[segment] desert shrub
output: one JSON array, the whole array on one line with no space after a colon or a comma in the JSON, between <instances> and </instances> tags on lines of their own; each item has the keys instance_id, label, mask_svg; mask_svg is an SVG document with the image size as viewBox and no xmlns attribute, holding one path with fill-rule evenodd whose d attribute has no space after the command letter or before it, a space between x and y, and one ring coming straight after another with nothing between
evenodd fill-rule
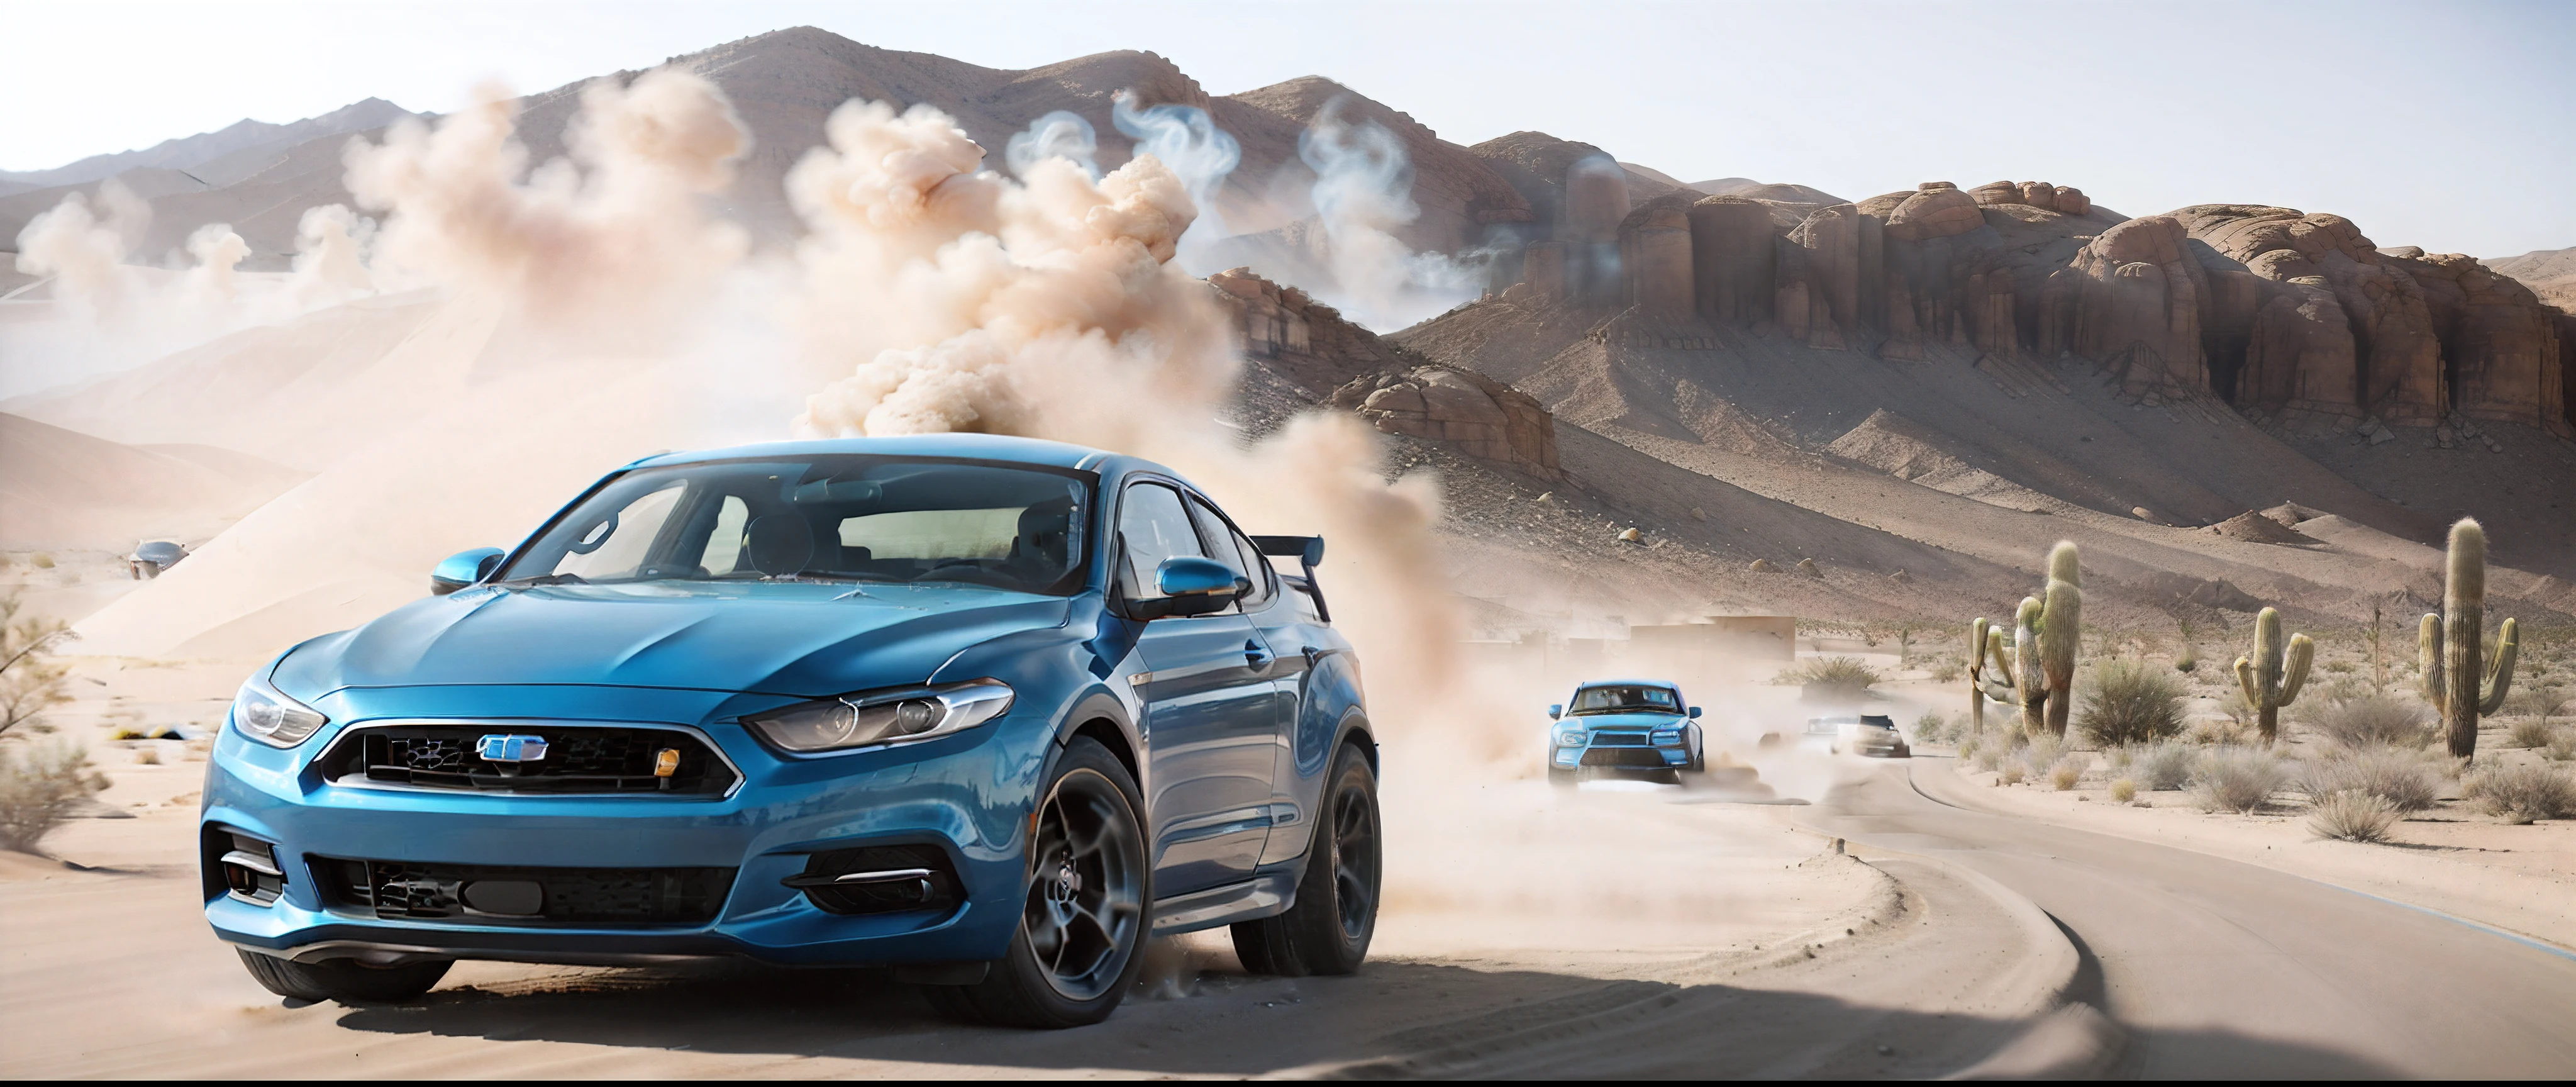
<instances>
[{"instance_id":1,"label":"desert shrub","mask_svg":"<svg viewBox=\"0 0 2576 1087\"><path fill-rule=\"evenodd\" d=\"M2034 778L2045 777L2059 760L2063 745L2056 737L2043 735L2032 739L2018 753L2017 757L2026 775Z\"/></svg>"},{"instance_id":2,"label":"desert shrub","mask_svg":"<svg viewBox=\"0 0 2576 1087\"><path fill-rule=\"evenodd\" d=\"M2355 666L2351 661L2330 661L2324 665L2324 669L2330 673L2343 674L2355 671Z\"/></svg>"},{"instance_id":3,"label":"desert shrub","mask_svg":"<svg viewBox=\"0 0 2576 1087\"><path fill-rule=\"evenodd\" d=\"M1913 730L1917 740L1928 743L1940 743L1947 732L1947 723L1939 712L1927 711L1914 723Z\"/></svg>"},{"instance_id":4,"label":"desert shrub","mask_svg":"<svg viewBox=\"0 0 2576 1087\"><path fill-rule=\"evenodd\" d=\"M2534 749L2546 747L2554 738L2555 729L2535 718L2525 718L2514 722L2510 727L2504 746L2517 748Z\"/></svg>"},{"instance_id":5,"label":"desert shrub","mask_svg":"<svg viewBox=\"0 0 2576 1087\"><path fill-rule=\"evenodd\" d=\"M2311 803L2310 829L2321 837L2356 842L2379 842L2387 840L2389 831L2398 820L2400 812L2384 798L2360 790L2349 790L2331 793Z\"/></svg>"},{"instance_id":6,"label":"desert shrub","mask_svg":"<svg viewBox=\"0 0 2576 1087\"><path fill-rule=\"evenodd\" d=\"M1944 659L1937 662L1930 672L1930 678L1936 682L1945 684L1957 682L1964 675L1962 665L1955 659Z\"/></svg>"},{"instance_id":7,"label":"desert shrub","mask_svg":"<svg viewBox=\"0 0 2576 1087\"><path fill-rule=\"evenodd\" d=\"M1857 694L1866 691L1882 680L1882 675L1859 658L1843 656L1814 659L1780 672L1774 679L1775 684L1816 688L1839 693Z\"/></svg>"},{"instance_id":8,"label":"desert shrub","mask_svg":"<svg viewBox=\"0 0 2576 1087\"><path fill-rule=\"evenodd\" d=\"M2329 697L2297 717L2309 731L2347 748L2394 747L2419 748L2432 737L2431 711L2420 700L2370 693L2347 697Z\"/></svg>"},{"instance_id":9,"label":"desert shrub","mask_svg":"<svg viewBox=\"0 0 2576 1087\"><path fill-rule=\"evenodd\" d=\"M2229 718L2204 718L2192 724L2182 737L2187 743L2200 746L2242 746L2254 733L2246 721Z\"/></svg>"},{"instance_id":10,"label":"desert shrub","mask_svg":"<svg viewBox=\"0 0 2576 1087\"><path fill-rule=\"evenodd\" d=\"M51 569L55 567L56 563L52 555L40 552L35 554L31 560L32 565L40 569Z\"/></svg>"},{"instance_id":11,"label":"desert shrub","mask_svg":"<svg viewBox=\"0 0 2576 1087\"><path fill-rule=\"evenodd\" d=\"M2010 785L2016 785L2021 783L2025 776L2025 768L2021 762L2011 762L2003 765L2000 772L2002 783Z\"/></svg>"},{"instance_id":12,"label":"desert shrub","mask_svg":"<svg viewBox=\"0 0 2576 1087\"><path fill-rule=\"evenodd\" d=\"M2109 795L2114 802L2124 804L2133 803L2138 791L2137 783L2130 778L2120 777L2111 781L2109 787Z\"/></svg>"},{"instance_id":13,"label":"desert shrub","mask_svg":"<svg viewBox=\"0 0 2576 1087\"><path fill-rule=\"evenodd\" d=\"M2083 774L2087 761L2080 755L2070 753L2060 758L2049 770L2048 779L2057 791L2068 791L2073 789Z\"/></svg>"},{"instance_id":14,"label":"desert shrub","mask_svg":"<svg viewBox=\"0 0 2576 1087\"><path fill-rule=\"evenodd\" d=\"M2563 689L2553 685L2534 682L2531 686L2512 692L2506 703L2507 713L2537 717L2539 724L2547 725L2552 717L2564 716L2569 706L2569 697Z\"/></svg>"},{"instance_id":15,"label":"desert shrub","mask_svg":"<svg viewBox=\"0 0 2576 1087\"><path fill-rule=\"evenodd\" d=\"M2315 802L2339 793L2360 792L2386 801L2400 815L2432 809L2443 780L2438 768L2413 752L2382 747L2343 750L2302 764L2298 772L2297 787Z\"/></svg>"},{"instance_id":16,"label":"desert shrub","mask_svg":"<svg viewBox=\"0 0 2576 1087\"><path fill-rule=\"evenodd\" d=\"M2163 791L2180 789L2188 783L2198 754L2190 745L2173 741L2164 741L2139 749L2135 762L2135 774L2149 789Z\"/></svg>"},{"instance_id":17,"label":"desert shrub","mask_svg":"<svg viewBox=\"0 0 2576 1087\"><path fill-rule=\"evenodd\" d=\"M2186 674L2192 673L2198 668L2198 660L2193 650L2187 644L2173 664L2174 669L2178 672Z\"/></svg>"},{"instance_id":18,"label":"desert shrub","mask_svg":"<svg viewBox=\"0 0 2576 1087\"><path fill-rule=\"evenodd\" d=\"M2106 747L2162 739L2181 733L2184 686L2169 674L2132 660L2110 660L2099 663L2078 695L2078 726L2094 741Z\"/></svg>"},{"instance_id":19,"label":"desert shrub","mask_svg":"<svg viewBox=\"0 0 2576 1087\"><path fill-rule=\"evenodd\" d=\"M86 752L71 742L58 740L40 745L20 744L0 749L0 848L35 853L39 842L69 815L76 803L109 783L91 767Z\"/></svg>"},{"instance_id":20,"label":"desert shrub","mask_svg":"<svg viewBox=\"0 0 2576 1087\"><path fill-rule=\"evenodd\" d=\"M2247 815L2260 809L2273 793L2286 783L2288 775L2280 761L2265 751L2238 747L2222 747L2204 753L2192 771L2190 782L2196 803L2207 812L2230 811Z\"/></svg>"},{"instance_id":21,"label":"desert shrub","mask_svg":"<svg viewBox=\"0 0 2576 1087\"><path fill-rule=\"evenodd\" d=\"M1977 738L1972 735L1961 739L1957 746L1957 757L1963 761L1968 761L1978 754L1981 746Z\"/></svg>"},{"instance_id":22,"label":"desert shrub","mask_svg":"<svg viewBox=\"0 0 2576 1087\"><path fill-rule=\"evenodd\" d=\"M2106 770L2114 776L2124 775L2135 764L2138 753L2136 748L2126 745L2108 748L2105 752Z\"/></svg>"},{"instance_id":23,"label":"desert shrub","mask_svg":"<svg viewBox=\"0 0 2576 1087\"><path fill-rule=\"evenodd\" d=\"M2542 819L2563 818L2576 813L2576 782L2555 768L2530 764L2479 771L2466 777L2462 795L2487 813L2515 825Z\"/></svg>"},{"instance_id":24,"label":"desert shrub","mask_svg":"<svg viewBox=\"0 0 2576 1087\"><path fill-rule=\"evenodd\" d=\"M2556 732L2552 739L2544 748L2542 753L2550 760L2562 762L2576 760L2576 729L2561 727Z\"/></svg>"}]
</instances>

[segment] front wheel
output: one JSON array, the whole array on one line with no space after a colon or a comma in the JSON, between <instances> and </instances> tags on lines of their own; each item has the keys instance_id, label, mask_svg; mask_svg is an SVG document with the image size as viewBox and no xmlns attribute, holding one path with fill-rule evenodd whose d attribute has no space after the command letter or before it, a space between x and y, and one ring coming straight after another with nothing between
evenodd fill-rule
<instances>
[{"instance_id":1,"label":"front wheel","mask_svg":"<svg viewBox=\"0 0 2576 1087\"><path fill-rule=\"evenodd\" d=\"M1031 862L1021 921L1003 959L990 964L985 980L975 985L933 990L934 1003L953 1014L1005 1026L1056 1029L1100 1023L1117 1007L1141 967L1150 879L1136 784L1123 765L1095 740L1078 737L1067 745L1054 780L1042 794L1029 851Z\"/></svg>"},{"instance_id":2,"label":"front wheel","mask_svg":"<svg viewBox=\"0 0 2576 1087\"><path fill-rule=\"evenodd\" d=\"M1357 746L1341 746L1323 790L1323 818L1317 823L1294 905L1283 915L1231 925L1232 940L1243 966L1253 973L1287 976L1351 974L1362 964L1373 935L1381 878L1380 822L1373 769Z\"/></svg>"},{"instance_id":3,"label":"front wheel","mask_svg":"<svg viewBox=\"0 0 2576 1087\"><path fill-rule=\"evenodd\" d=\"M414 999L428 992L451 968L451 960L431 960L386 967L371 966L350 958L303 963L235 948L246 969L262 986L278 996L316 1002L322 1001L395 1003Z\"/></svg>"}]
</instances>

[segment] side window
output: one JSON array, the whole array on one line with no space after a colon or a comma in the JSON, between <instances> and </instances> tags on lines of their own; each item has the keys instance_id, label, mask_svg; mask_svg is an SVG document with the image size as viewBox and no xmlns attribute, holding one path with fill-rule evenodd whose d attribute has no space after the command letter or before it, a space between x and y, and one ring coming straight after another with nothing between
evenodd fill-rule
<instances>
[{"instance_id":1,"label":"side window","mask_svg":"<svg viewBox=\"0 0 2576 1087\"><path fill-rule=\"evenodd\" d=\"M685 491L685 483L676 482L640 497L588 529L569 549L552 573L577 575L589 581L635 576L650 557L652 547Z\"/></svg>"},{"instance_id":2,"label":"side window","mask_svg":"<svg viewBox=\"0 0 2576 1087\"><path fill-rule=\"evenodd\" d=\"M1119 530L1125 562L1119 573L1124 580L1123 589L1130 600L1159 597L1154 575L1162 562L1173 557L1207 557L1180 496L1172 487L1142 482L1128 487L1119 511Z\"/></svg>"},{"instance_id":3,"label":"side window","mask_svg":"<svg viewBox=\"0 0 2576 1087\"><path fill-rule=\"evenodd\" d=\"M1258 610L1272 595L1271 568L1254 547L1237 532L1210 506L1193 498L1188 505L1201 531L1201 536L1218 560L1235 569L1252 583L1252 587L1239 602L1239 610L1246 612Z\"/></svg>"}]
</instances>

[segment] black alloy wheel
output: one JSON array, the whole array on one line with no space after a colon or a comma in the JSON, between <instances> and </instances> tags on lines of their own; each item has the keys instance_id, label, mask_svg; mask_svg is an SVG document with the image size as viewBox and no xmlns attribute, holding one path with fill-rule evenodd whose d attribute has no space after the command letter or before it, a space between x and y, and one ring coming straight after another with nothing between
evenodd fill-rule
<instances>
[{"instance_id":1,"label":"black alloy wheel","mask_svg":"<svg viewBox=\"0 0 2576 1087\"><path fill-rule=\"evenodd\" d=\"M1031 861L1021 919L1004 959L990 965L985 980L972 986L931 988L932 999L946 1011L1000 1025L1053 1029L1098 1023L1116 1009L1141 966L1150 880L1136 786L1124 767L1095 741L1079 737L1068 745L1039 806L1029 852Z\"/></svg>"},{"instance_id":2,"label":"black alloy wheel","mask_svg":"<svg viewBox=\"0 0 2576 1087\"><path fill-rule=\"evenodd\" d=\"M1381 824L1373 770L1359 746L1341 746L1325 785L1323 808L1293 906L1278 916L1233 925L1230 932L1239 958L1249 972L1282 976L1353 974L1365 959L1374 930L1382 878Z\"/></svg>"}]
</instances>

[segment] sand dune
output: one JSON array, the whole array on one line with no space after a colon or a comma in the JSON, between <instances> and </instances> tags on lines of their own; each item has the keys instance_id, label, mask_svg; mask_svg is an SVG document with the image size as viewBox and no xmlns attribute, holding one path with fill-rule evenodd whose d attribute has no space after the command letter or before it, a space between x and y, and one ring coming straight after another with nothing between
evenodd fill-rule
<instances>
[{"instance_id":1,"label":"sand dune","mask_svg":"<svg viewBox=\"0 0 2576 1087\"><path fill-rule=\"evenodd\" d=\"M0 414L0 501L0 549L129 549L142 538L171 538L193 543L209 538L302 479L302 473L242 453L205 446L146 448L126 445L14 415Z\"/></svg>"}]
</instances>

